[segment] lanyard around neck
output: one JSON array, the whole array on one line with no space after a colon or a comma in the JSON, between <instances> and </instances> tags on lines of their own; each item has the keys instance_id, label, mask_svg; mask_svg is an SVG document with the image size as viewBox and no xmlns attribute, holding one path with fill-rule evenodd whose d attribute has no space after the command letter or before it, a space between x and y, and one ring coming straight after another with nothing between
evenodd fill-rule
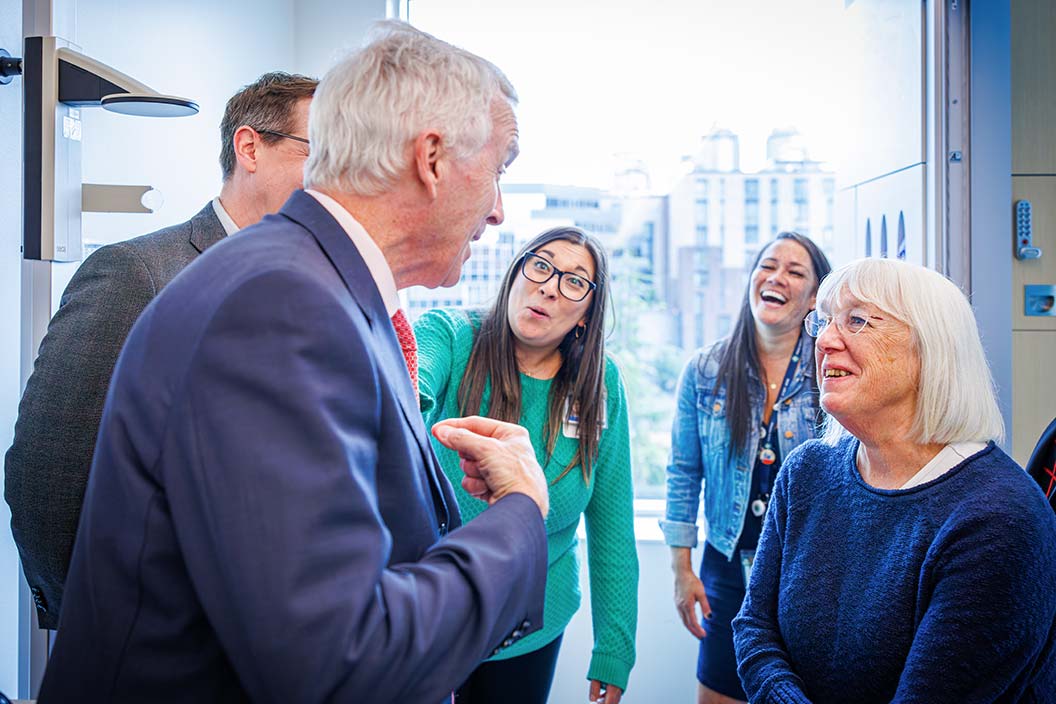
<instances>
[{"instance_id":1,"label":"lanyard around neck","mask_svg":"<svg viewBox=\"0 0 1056 704\"><path fill-rule=\"evenodd\" d=\"M802 335L801 331L789 362L778 394L769 419L763 427L759 445L759 457L763 465L769 470L776 460L776 454L773 449L773 433L782 400L786 397L799 365ZM769 471L767 471L765 479L768 479Z\"/></svg>"},{"instance_id":2,"label":"lanyard around neck","mask_svg":"<svg viewBox=\"0 0 1056 704\"><path fill-rule=\"evenodd\" d=\"M764 426L759 444L758 455L760 470L760 481L762 488L760 495L751 503L752 514L761 518L767 510L773 469L777 459L777 455L773 448L774 438L774 430L781 403L786 396L799 365L802 336L800 332L775 403L773 407L769 421Z\"/></svg>"}]
</instances>

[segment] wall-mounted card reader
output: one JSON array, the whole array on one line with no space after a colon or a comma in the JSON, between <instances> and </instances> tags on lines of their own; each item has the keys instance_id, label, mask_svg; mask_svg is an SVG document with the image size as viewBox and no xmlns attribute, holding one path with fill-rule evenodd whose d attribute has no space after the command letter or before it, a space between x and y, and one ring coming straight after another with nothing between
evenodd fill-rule
<instances>
[{"instance_id":1,"label":"wall-mounted card reader","mask_svg":"<svg viewBox=\"0 0 1056 704\"><path fill-rule=\"evenodd\" d=\"M1031 203L1025 199L1015 202L1015 235L1016 239L1015 248L1016 257L1021 260L1036 259L1041 258L1042 250L1032 244L1032 210Z\"/></svg>"},{"instance_id":2,"label":"wall-mounted card reader","mask_svg":"<svg viewBox=\"0 0 1056 704\"><path fill-rule=\"evenodd\" d=\"M1049 316L1056 317L1056 286L1050 285L1025 285L1024 290L1024 315L1029 316Z\"/></svg>"}]
</instances>

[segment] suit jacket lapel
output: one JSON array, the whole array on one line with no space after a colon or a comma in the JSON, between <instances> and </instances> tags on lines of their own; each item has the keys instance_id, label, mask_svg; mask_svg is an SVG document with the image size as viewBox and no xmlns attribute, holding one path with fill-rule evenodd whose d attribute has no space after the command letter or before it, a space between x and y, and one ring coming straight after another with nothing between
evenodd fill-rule
<instances>
[{"instance_id":1,"label":"suit jacket lapel","mask_svg":"<svg viewBox=\"0 0 1056 704\"><path fill-rule=\"evenodd\" d=\"M226 236L226 232L216 213L211 200L205 207L190 219L191 231L189 242L201 253Z\"/></svg>"},{"instance_id":2,"label":"suit jacket lapel","mask_svg":"<svg viewBox=\"0 0 1056 704\"><path fill-rule=\"evenodd\" d=\"M303 191L296 191L279 212L305 227L315 238L365 315L372 332L377 351L376 360L395 392L406 420L419 446L430 483L439 521L446 526L452 526L449 504L439 479L439 468L426 433L418 400L411 383L401 348L379 292L370 271L355 245L341 226L317 200Z\"/></svg>"}]
</instances>

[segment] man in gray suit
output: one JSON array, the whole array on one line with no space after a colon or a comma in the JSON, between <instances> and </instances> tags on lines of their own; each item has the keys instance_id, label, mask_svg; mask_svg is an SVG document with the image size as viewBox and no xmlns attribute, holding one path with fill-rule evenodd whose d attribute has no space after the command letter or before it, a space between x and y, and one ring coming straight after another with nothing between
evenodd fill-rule
<instances>
[{"instance_id":1,"label":"man in gray suit","mask_svg":"<svg viewBox=\"0 0 1056 704\"><path fill-rule=\"evenodd\" d=\"M97 250L80 267L66 289L41 346L19 408L14 441L5 458L5 498L12 511L12 529L37 609L39 627L55 629L106 393L115 362L134 321L163 287L210 245L278 210L291 193L302 186L304 164L309 152L307 136L308 109L318 81L304 76L275 72L264 75L228 100L221 126L221 163L223 182L220 194L187 222Z\"/></svg>"}]
</instances>

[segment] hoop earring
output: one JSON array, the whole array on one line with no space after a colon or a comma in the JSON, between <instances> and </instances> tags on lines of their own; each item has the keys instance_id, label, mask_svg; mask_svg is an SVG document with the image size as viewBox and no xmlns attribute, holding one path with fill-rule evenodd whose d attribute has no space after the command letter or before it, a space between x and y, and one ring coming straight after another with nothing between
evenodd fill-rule
<instances>
[{"instance_id":1,"label":"hoop earring","mask_svg":"<svg viewBox=\"0 0 1056 704\"><path fill-rule=\"evenodd\" d=\"M580 339L585 328L585 325L580 325L576 326L575 339Z\"/></svg>"}]
</instances>

